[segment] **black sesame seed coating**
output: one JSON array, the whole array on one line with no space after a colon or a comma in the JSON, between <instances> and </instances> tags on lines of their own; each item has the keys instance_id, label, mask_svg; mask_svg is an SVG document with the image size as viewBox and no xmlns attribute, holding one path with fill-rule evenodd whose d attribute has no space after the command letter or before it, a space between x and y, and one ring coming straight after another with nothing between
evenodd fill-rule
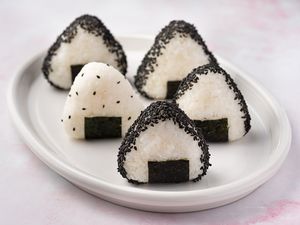
<instances>
[{"instance_id":1,"label":"black sesame seed coating","mask_svg":"<svg viewBox=\"0 0 300 225\"><path fill-rule=\"evenodd\" d=\"M122 47L119 42L115 39L111 33L105 26L97 17L89 15L82 15L73 21L63 32L57 39L53 45L50 48L43 62L42 71L44 75L50 84L59 89L65 89L54 83L48 79L49 75L53 70L51 66L52 59L56 54L62 43L70 43L77 34L77 28L80 27L87 32L103 39L104 43L108 49L110 53L115 54L116 58L117 65L121 73L125 75L127 71L127 61L126 56Z\"/></svg>"},{"instance_id":2,"label":"black sesame seed coating","mask_svg":"<svg viewBox=\"0 0 300 225\"><path fill-rule=\"evenodd\" d=\"M244 115L241 117L244 121L244 125L245 131L244 136L250 130L251 126L250 122L251 120L250 113L249 115L248 107L242 94L238 88L236 84L229 74L223 69L219 66L215 64L209 64L193 69L193 71L186 77L185 77L179 86L177 91L175 95L174 96L174 101L178 100L180 97L184 95L186 91L192 88L194 84L198 82L199 78L199 76L203 76L208 74L209 72L216 73L223 75L227 84L230 89L232 89L235 95L235 100L238 100L238 104L239 104L241 108L240 110Z\"/></svg>"},{"instance_id":3,"label":"black sesame seed coating","mask_svg":"<svg viewBox=\"0 0 300 225\"><path fill-rule=\"evenodd\" d=\"M192 181L197 181L201 179L201 177L205 175L210 164L209 161L210 155L208 150L208 146L205 141L200 130L196 128L194 123L182 110L178 108L176 104L164 101L158 101L153 103L144 110L131 126L125 136L119 149L118 158L118 170L123 177L127 179L130 183L137 184L141 184L141 182L127 178L127 173L124 167L124 163L126 159L126 154L137 149L135 144L137 139L141 133L147 130L149 126L153 126L158 123L162 121L170 120L181 129L183 129L187 134L192 136L194 140L198 142L198 146L202 149L203 154L201 154L200 160L204 165L200 168L203 172L196 178Z\"/></svg>"},{"instance_id":4,"label":"black sesame seed coating","mask_svg":"<svg viewBox=\"0 0 300 225\"><path fill-rule=\"evenodd\" d=\"M177 33L179 33L181 37L189 37L202 46L205 53L208 57L210 63L217 63L216 59L213 55L208 49L204 41L198 32L194 25L181 20L178 21L174 20L169 23L166 27L164 27L156 37L153 45L150 49L146 54L141 64L138 68L134 83L139 92L146 98L153 99L153 97L149 96L146 92L141 89L146 83L146 81L151 73L153 73L157 64L157 58L164 53L162 53L162 49L165 49L168 43L170 43Z\"/></svg>"}]
</instances>

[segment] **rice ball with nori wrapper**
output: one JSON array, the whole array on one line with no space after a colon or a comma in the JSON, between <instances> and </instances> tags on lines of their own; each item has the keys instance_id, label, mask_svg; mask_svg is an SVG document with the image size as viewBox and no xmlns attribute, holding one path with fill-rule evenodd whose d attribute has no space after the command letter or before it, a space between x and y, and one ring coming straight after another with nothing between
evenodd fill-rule
<instances>
[{"instance_id":1,"label":"rice ball with nori wrapper","mask_svg":"<svg viewBox=\"0 0 300 225\"><path fill-rule=\"evenodd\" d=\"M179 107L192 119L199 128L201 128L206 141L215 142L220 142L233 141L238 139L245 135L251 128L250 121L251 119L249 114L247 105L242 94L234 81L226 71L216 64L210 64L196 68L182 81L174 98Z\"/></svg>"},{"instance_id":2,"label":"rice ball with nori wrapper","mask_svg":"<svg viewBox=\"0 0 300 225\"><path fill-rule=\"evenodd\" d=\"M208 49L205 43L193 25L183 21L171 21L167 26L162 29L160 33L156 36L154 44L147 53L137 71L135 78L135 84L140 93L146 97L152 99L171 99L175 93L181 81L193 68L210 63L217 63L216 59Z\"/></svg>"},{"instance_id":3,"label":"rice ball with nori wrapper","mask_svg":"<svg viewBox=\"0 0 300 225\"><path fill-rule=\"evenodd\" d=\"M130 128L123 141L119 149L118 160L118 170L122 176L130 182L135 184L146 183L176 183L190 181L188 180L196 181L200 180L206 173L209 166L209 161L210 155L208 151L208 147L201 133L195 126L192 120L189 119L186 114L173 103L162 101L153 103L144 110Z\"/></svg>"},{"instance_id":4,"label":"rice ball with nori wrapper","mask_svg":"<svg viewBox=\"0 0 300 225\"><path fill-rule=\"evenodd\" d=\"M130 126L144 108L144 106L141 100L132 87L129 82L118 70L107 64L93 62L85 65L77 76L72 86L66 101L64 109L62 121L66 131L71 137L79 139L119 138L124 136Z\"/></svg>"},{"instance_id":5,"label":"rice ball with nori wrapper","mask_svg":"<svg viewBox=\"0 0 300 225\"><path fill-rule=\"evenodd\" d=\"M49 49L43 63L42 70L49 83L60 89L69 89L77 74L86 63L93 62L100 62L107 63L113 66L125 75L127 70L127 63L125 54L121 45L113 36L109 30L105 26L96 16L84 15L79 17L69 25L57 39L55 43Z\"/></svg>"}]
</instances>

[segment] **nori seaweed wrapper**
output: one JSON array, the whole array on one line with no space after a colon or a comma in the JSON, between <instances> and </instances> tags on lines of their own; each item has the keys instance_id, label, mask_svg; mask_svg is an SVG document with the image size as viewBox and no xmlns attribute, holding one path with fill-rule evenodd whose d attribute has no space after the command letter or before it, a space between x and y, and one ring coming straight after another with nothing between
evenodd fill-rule
<instances>
[{"instance_id":1,"label":"nori seaweed wrapper","mask_svg":"<svg viewBox=\"0 0 300 225\"><path fill-rule=\"evenodd\" d=\"M166 161L148 161L149 181L149 183L174 183L185 182L189 180L189 160L170 160Z\"/></svg>"},{"instance_id":2,"label":"nori seaweed wrapper","mask_svg":"<svg viewBox=\"0 0 300 225\"><path fill-rule=\"evenodd\" d=\"M166 99L172 99L175 94L176 93L179 86L181 82L182 81L168 81L167 84L167 94Z\"/></svg>"},{"instance_id":3,"label":"nori seaweed wrapper","mask_svg":"<svg viewBox=\"0 0 300 225\"><path fill-rule=\"evenodd\" d=\"M72 77L72 81L73 83L76 77L83 67L85 65L81 64L79 65L71 65L71 73Z\"/></svg>"},{"instance_id":4,"label":"nori seaweed wrapper","mask_svg":"<svg viewBox=\"0 0 300 225\"><path fill-rule=\"evenodd\" d=\"M227 142L228 140L228 119L226 118L222 118L224 119L212 120L202 120L204 121L198 120L194 120L195 123L197 127L201 129L203 135L206 141L211 142Z\"/></svg>"},{"instance_id":5,"label":"nori seaweed wrapper","mask_svg":"<svg viewBox=\"0 0 300 225\"><path fill-rule=\"evenodd\" d=\"M85 129L85 138L88 139L96 139L115 138L120 138L122 134L121 121L121 117L85 117L84 125Z\"/></svg>"}]
</instances>

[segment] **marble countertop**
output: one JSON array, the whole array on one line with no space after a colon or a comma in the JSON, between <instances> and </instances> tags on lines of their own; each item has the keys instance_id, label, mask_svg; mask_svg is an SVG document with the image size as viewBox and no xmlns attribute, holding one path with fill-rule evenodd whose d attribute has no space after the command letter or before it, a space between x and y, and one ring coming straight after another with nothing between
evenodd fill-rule
<instances>
[{"instance_id":1,"label":"marble countertop","mask_svg":"<svg viewBox=\"0 0 300 225\"><path fill-rule=\"evenodd\" d=\"M266 1L251 0L245 1L234 0L228 1L156 1L80 1L39 1L28 0L24 1L0 1L0 25L2 31L0 37L1 48L0 55L0 112L1 116L0 155L0 224L108 224L121 225L150 224L200 224L253 225L286 224L293 225L300 224L300 136L300 118L299 114L300 92L300 2L295 0L287 1L270 0ZM182 19L194 23L212 51L227 59L250 74L272 94L287 111L293 130L293 138L290 152L281 169L272 179L248 196L230 205L200 212L180 214L166 214L143 212L115 205L97 198L77 188L51 170L36 157L20 139L10 120L5 97L8 83L18 68L35 54L49 47L59 33L75 18L84 13L97 15L115 35L125 35L144 34L153 36L172 19Z\"/></svg>"}]
</instances>

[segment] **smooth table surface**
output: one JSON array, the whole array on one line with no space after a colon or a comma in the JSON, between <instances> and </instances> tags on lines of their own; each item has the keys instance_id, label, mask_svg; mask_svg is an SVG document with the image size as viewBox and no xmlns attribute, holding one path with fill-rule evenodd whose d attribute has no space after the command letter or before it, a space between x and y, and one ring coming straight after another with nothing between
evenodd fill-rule
<instances>
[{"instance_id":1,"label":"smooth table surface","mask_svg":"<svg viewBox=\"0 0 300 225\"><path fill-rule=\"evenodd\" d=\"M300 159L299 138L300 126L299 109L300 92L299 88L300 78L300 1L237 1L184 1L116 1L84 1L76 4L72 1L61 1L35 2L31 0L19 2L5 1L0 2L0 26L2 30L0 37L0 94L1 135L0 141L0 224L172 224L224 224L233 225L300 224ZM200 212L181 214L164 214L143 212L118 206L94 197L77 188L52 171L34 156L20 139L10 120L6 100L7 85L19 66L37 53L49 47L59 33L76 17L84 13L90 13L98 16L115 35L127 35L143 34L155 36L171 19L182 19L195 24L211 50L252 75L254 79L263 84L287 111L293 130L293 138L290 152L282 168L271 180L247 197L235 203L215 209Z\"/></svg>"}]
</instances>

